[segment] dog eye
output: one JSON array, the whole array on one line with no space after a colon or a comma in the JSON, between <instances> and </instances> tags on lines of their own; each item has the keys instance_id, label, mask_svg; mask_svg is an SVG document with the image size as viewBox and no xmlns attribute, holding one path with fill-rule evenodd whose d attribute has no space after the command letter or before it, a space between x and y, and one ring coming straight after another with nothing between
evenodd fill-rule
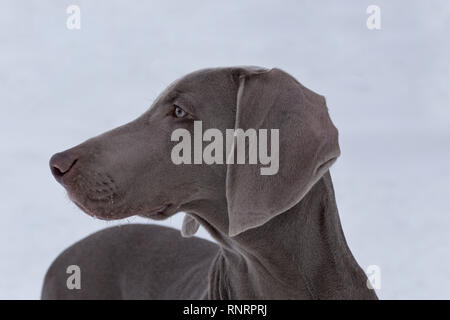
<instances>
[{"instance_id":1,"label":"dog eye","mask_svg":"<svg viewBox=\"0 0 450 320\"><path fill-rule=\"evenodd\" d=\"M182 109L179 106L175 105L174 104L175 109L174 107L173 116L174 116L178 118L182 118L186 116L187 113Z\"/></svg>"}]
</instances>

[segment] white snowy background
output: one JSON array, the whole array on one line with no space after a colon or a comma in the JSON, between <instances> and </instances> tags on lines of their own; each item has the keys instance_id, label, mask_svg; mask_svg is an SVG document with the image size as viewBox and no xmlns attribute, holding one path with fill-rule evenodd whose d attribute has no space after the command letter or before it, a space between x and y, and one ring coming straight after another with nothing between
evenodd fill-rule
<instances>
[{"instance_id":1,"label":"white snowy background","mask_svg":"<svg viewBox=\"0 0 450 320\"><path fill-rule=\"evenodd\" d=\"M48 161L52 154L66 149L104 131L134 119L146 110L158 93L176 78L199 68L247 64L282 68L297 77L304 85L326 96L331 115L340 132L342 155L332 170L342 224L351 249L362 267L375 264L381 267L381 288L377 293L383 299L450 299L450 165L450 1L440 1L252 1L42 1L1 0L0 12L0 299L38 299L45 270L61 251L76 241L97 230L117 224L148 221L137 217L115 222L102 222L86 216L70 202L63 189L51 176ZM66 27L66 9L71 3L81 7L81 30L70 31ZM381 7L381 30L371 31L366 26L366 9L371 3ZM180 228L183 214L161 223ZM202 229L198 235L210 238Z\"/></svg>"}]
</instances>

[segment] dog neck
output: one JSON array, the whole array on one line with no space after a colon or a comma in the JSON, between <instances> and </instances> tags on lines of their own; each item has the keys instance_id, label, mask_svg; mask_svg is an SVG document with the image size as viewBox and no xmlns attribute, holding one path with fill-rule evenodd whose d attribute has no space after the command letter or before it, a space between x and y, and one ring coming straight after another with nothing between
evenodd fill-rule
<instances>
[{"instance_id":1,"label":"dog neck","mask_svg":"<svg viewBox=\"0 0 450 320\"><path fill-rule=\"evenodd\" d=\"M220 244L220 249L210 269L208 298L213 299L376 299L375 292L367 287L367 277L357 263L347 245L340 223L330 175L328 171L297 205L274 218L262 226L248 230L241 234L231 238L218 230L227 230L224 221L209 221L199 218L202 224Z\"/></svg>"}]
</instances>

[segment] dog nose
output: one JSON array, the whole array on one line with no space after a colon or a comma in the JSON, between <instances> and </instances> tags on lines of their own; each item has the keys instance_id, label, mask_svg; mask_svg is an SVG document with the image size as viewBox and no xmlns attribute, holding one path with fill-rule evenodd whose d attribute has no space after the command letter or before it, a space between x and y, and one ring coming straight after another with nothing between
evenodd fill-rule
<instances>
[{"instance_id":1,"label":"dog nose","mask_svg":"<svg viewBox=\"0 0 450 320\"><path fill-rule=\"evenodd\" d=\"M78 159L72 154L66 151L66 152L57 153L52 156L50 160L50 167L53 175L58 182L59 182L64 175L67 174L77 161Z\"/></svg>"}]
</instances>

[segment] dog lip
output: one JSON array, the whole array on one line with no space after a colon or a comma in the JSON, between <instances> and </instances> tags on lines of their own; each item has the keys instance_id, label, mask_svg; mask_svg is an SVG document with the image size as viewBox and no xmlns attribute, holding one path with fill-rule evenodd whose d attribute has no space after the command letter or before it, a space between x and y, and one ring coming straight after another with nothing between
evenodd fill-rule
<instances>
[{"instance_id":1,"label":"dog lip","mask_svg":"<svg viewBox=\"0 0 450 320\"><path fill-rule=\"evenodd\" d=\"M89 215L93 217L96 217L96 215L94 214L79 202L77 200L73 199L71 199L74 204L84 212Z\"/></svg>"},{"instance_id":2,"label":"dog lip","mask_svg":"<svg viewBox=\"0 0 450 320\"><path fill-rule=\"evenodd\" d=\"M151 210L146 212L145 215L146 216L150 218L157 219L163 219L165 216L166 210L171 207L171 204L166 204L155 208Z\"/></svg>"},{"instance_id":3,"label":"dog lip","mask_svg":"<svg viewBox=\"0 0 450 320\"><path fill-rule=\"evenodd\" d=\"M76 206L91 217L98 218L104 220L113 220L122 218L124 217L105 216L104 215L95 213L95 209L94 211L89 209L84 205L77 199L69 193L69 197ZM154 208L146 212L143 216L145 216L152 219L158 220L162 220L166 218L166 210L170 208L173 204L169 203Z\"/></svg>"},{"instance_id":4,"label":"dog lip","mask_svg":"<svg viewBox=\"0 0 450 320\"><path fill-rule=\"evenodd\" d=\"M169 208L172 205L168 204L166 204L155 208L151 210L146 214L150 215L154 215L163 214L165 210Z\"/></svg>"},{"instance_id":5,"label":"dog lip","mask_svg":"<svg viewBox=\"0 0 450 320\"><path fill-rule=\"evenodd\" d=\"M109 217L102 217L101 215L97 214L92 210L90 210L84 205L69 193L69 197L74 204L85 213L90 216L96 218L109 220L111 218Z\"/></svg>"}]
</instances>

